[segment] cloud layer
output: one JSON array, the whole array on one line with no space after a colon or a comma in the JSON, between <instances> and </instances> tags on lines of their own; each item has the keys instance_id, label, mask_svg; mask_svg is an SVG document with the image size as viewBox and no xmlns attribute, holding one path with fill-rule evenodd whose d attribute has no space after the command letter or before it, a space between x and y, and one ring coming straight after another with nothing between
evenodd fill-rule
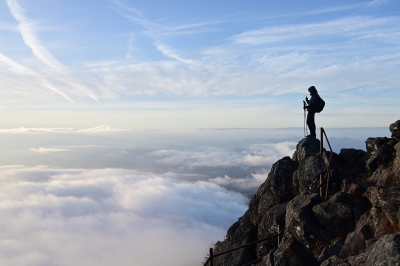
<instances>
[{"instance_id":1,"label":"cloud layer","mask_svg":"<svg viewBox=\"0 0 400 266\"><path fill-rule=\"evenodd\" d=\"M205 247L224 236L226 228L244 212L247 200L239 194L227 191L214 184L206 182L191 183L173 180L165 177L124 170L56 170L10 166L0 168L0 210L1 214L0 261L1 265L133 265L184 265L198 265L206 253Z\"/></svg>"}]
</instances>

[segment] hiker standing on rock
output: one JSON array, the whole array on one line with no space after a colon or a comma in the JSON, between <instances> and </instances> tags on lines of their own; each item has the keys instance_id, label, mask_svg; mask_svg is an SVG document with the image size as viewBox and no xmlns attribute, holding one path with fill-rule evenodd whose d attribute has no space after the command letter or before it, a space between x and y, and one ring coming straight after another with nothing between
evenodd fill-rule
<instances>
[{"instance_id":1,"label":"hiker standing on rock","mask_svg":"<svg viewBox=\"0 0 400 266\"><path fill-rule=\"evenodd\" d=\"M303 108L308 111L307 118L307 125L310 131L310 134L305 137L310 138L316 138L315 112L316 113L318 113L322 111L325 105L325 103L318 94L317 89L313 86L312 86L307 90L309 91L311 96L310 101L307 96L306 98L307 106L304 102L304 106Z\"/></svg>"}]
</instances>

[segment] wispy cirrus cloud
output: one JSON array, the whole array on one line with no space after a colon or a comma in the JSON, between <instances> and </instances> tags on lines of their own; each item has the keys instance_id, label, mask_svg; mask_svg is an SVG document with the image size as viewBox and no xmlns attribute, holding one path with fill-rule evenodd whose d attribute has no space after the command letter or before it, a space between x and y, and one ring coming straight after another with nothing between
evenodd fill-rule
<instances>
[{"instance_id":1,"label":"wispy cirrus cloud","mask_svg":"<svg viewBox=\"0 0 400 266\"><path fill-rule=\"evenodd\" d=\"M112 132L116 132L129 131L129 130L112 127L108 125L102 125L97 127L89 128L82 128L84 129L76 128L64 128L59 127L53 128L30 128L26 127L12 128L8 129L0 128L0 132L3 133L28 133L32 132L53 133L97 133Z\"/></svg>"},{"instance_id":2,"label":"wispy cirrus cloud","mask_svg":"<svg viewBox=\"0 0 400 266\"><path fill-rule=\"evenodd\" d=\"M0 52L0 62L10 67L13 72L20 76L28 76L52 91L55 93L60 95L70 102L73 102L71 98L62 91L56 86L54 85L49 81L42 75L18 63Z\"/></svg>"},{"instance_id":3,"label":"wispy cirrus cloud","mask_svg":"<svg viewBox=\"0 0 400 266\"><path fill-rule=\"evenodd\" d=\"M399 32L400 28L399 24L400 18L398 17L377 18L369 17L361 17L349 17L325 22L304 24L285 25L269 27L257 30L253 30L236 35L232 38L234 42L242 44L256 45L281 42L296 41L317 36L326 38L328 40L332 41L331 37L336 36L355 38L376 38L386 42L393 42L398 43L400 40L396 33L394 36L389 33ZM385 27L384 31L381 30Z\"/></svg>"},{"instance_id":4,"label":"wispy cirrus cloud","mask_svg":"<svg viewBox=\"0 0 400 266\"><path fill-rule=\"evenodd\" d=\"M56 146L46 147L30 148L30 150L37 153L41 153L43 154L47 153L64 152L68 152L83 149L101 148L99 147L101 146L96 145L71 145L67 146Z\"/></svg>"},{"instance_id":5,"label":"wispy cirrus cloud","mask_svg":"<svg viewBox=\"0 0 400 266\"><path fill-rule=\"evenodd\" d=\"M40 147L38 148L31 148L31 151L39 153L49 153L60 152L71 151L71 149L59 148L55 147L51 147L47 148Z\"/></svg>"},{"instance_id":6,"label":"wispy cirrus cloud","mask_svg":"<svg viewBox=\"0 0 400 266\"><path fill-rule=\"evenodd\" d=\"M49 67L58 69L62 70L64 67L41 43L38 39L34 33L34 29L32 25L29 21L24 12L23 8L19 5L18 1L6 0L12 14L18 23L18 28L26 44L32 51L37 58L38 58Z\"/></svg>"},{"instance_id":7,"label":"wispy cirrus cloud","mask_svg":"<svg viewBox=\"0 0 400 266\"><path fill-rule=\"evenodd\" d=\"M55 58L53 54L42 44L35 34L35 30L33 25L25 14L24 9L19 4L17 0L7 0L8 6L12 14L18 23L17 27L25 43L36 57L49 68L47 71L52 73L54 82L46 78L46 81L42 76L42 82L46 83L46 87L51 87L53 91L61 95L68 100L72 101L68 95L63 91L55 87L62 87L64 88L70 86L84 93L93 99L98 101L98 98L94 92L78 80L70 70ZM58 86L50 83L58 83L60 82L66 85Z\"/></svg>"}]
</instances>

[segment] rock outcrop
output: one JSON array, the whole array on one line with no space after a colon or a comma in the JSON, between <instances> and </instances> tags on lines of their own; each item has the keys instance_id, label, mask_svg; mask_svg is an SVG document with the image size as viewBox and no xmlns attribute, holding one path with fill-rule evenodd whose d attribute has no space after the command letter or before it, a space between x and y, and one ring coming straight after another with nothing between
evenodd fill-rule
<instances>
[{"instance_id":1,"label":"rock outcrop","mask_svg":"<svg viewBox=\"0 0 400 266\"><path fill-rule=\"evenodd\" d=\"M214 250L214 254L230 250L255 241L260 241L214 259L214 265L221 266L244 265L258 259L253 265L322 265L326 266L385 265L400 265L400 120L390 125L391 138L384 137L370 138L366 139L366 150L344 149L338 154L325 151L320 154L320 143L318 139L304 139L299 142L292 157L285 157L279 160L273 165L267 178L250 201L248 211L230 227L225 240L217 243ZM320 175L324 176L330 175L327 193L319 194ZM282 230L279 247L277 237L265 239L278 233L278 225ZM329 157L332 162L328 168Z\"/></svg>"}]
</instances>

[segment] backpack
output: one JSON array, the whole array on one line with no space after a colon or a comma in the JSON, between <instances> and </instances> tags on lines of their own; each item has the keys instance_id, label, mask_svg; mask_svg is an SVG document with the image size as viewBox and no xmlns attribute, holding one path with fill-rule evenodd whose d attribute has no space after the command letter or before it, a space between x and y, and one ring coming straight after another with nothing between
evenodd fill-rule
<instances>
[{"instance_id":1,"label":"backpack","mask_svg":"<svg viewBox=\"0 0 400 266\"><path fill-rule=\"evenodd\" d=\"M315 111L316 113L320 113L324 108L325 104L325 102L318 94L318 96L315 107Z\"/></svg>"}]
</instances>

